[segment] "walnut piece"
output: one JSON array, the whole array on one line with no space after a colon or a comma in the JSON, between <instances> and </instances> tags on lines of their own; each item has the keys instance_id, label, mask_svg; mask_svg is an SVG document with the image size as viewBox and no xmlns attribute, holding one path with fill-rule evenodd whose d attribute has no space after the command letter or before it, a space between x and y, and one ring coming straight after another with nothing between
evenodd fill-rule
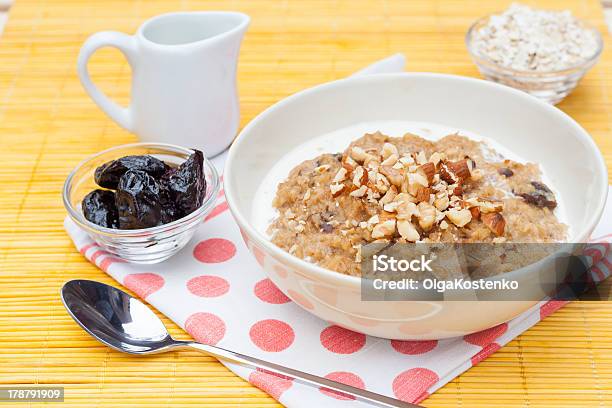
<instances>
[{"instance_id":1,"label":"walnut piece","mask_svg":"<svg viewBox=\"0 0 612 408\"><path fill-rule=\"evenodd\" d=\"M503 235L504 233L506 223L501 213L488 213L480 215L483 222L495 235L499 237Z\"/></svg>"},{"instance_id":2,"label":"walnut piece","mask_svg":"<svg viewBox=\"0 0 612 408\"><path fill-rule=\"evenodd\" d=\"M396 223L395 219L389 219L378 224L374 226L372 233L372 238L376 239L391 236L395 233L395 227Z\"/></svg>"},{"instance_id":3,"label":"walnut piece","mask_svg":"<svg viewBox=\"0 0 612 408\"><path fill-rule=\"evenodd\" d=\"M446 217L454 224L459 227L463 227L471 221L472 217L471 213L469 209L458 209L454 208L446 211Z\"/></svg>"},{"instance_id":4,"label":"walnut piece","mask_svg":"<svg viewBox=\"0 0 612 408\"><path fill-rule=\"evenodd\" d=\"M410 242L415 242L420 239L420 235L415 227L410 221L406 220L397 220L397 229L401 237L405 239Z\"/></svg>"}]
</instances>

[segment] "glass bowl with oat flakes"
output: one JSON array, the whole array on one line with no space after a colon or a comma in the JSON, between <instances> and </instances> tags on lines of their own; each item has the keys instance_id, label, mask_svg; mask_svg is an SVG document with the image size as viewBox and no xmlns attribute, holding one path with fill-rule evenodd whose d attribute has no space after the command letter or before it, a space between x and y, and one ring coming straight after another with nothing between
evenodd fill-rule
<instances>
[{"instance_id":1,"label":"glass bowl with oat flakes","mask_svg":"<svg viewBox=\"0 0 612 408\"><path fill-rule=\"evenodd\" d=\"M515 3L503 12L480 18L468 30L465 40L467 48L475 64L486 79L504 84L526 92L551 104L557 104L572 92L586 73L597 63L603 49L603 39L597 28L585 21L575 18L569 10L562 11L535 9L525 5Z\"/></svg>"}]
</instances>

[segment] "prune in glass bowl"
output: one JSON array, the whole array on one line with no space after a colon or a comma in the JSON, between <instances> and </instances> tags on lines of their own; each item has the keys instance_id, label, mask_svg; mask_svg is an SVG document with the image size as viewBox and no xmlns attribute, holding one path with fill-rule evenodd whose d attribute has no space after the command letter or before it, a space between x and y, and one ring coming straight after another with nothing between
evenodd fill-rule
<instances>
[{"instance_id":1,"label":"prune in glass bowl","mask_svg":"<svg viewBox=\"0 0 612 408\"><path fill-rule=\"evenodd\" d=\"M144 171L136 170L129 170L121 176L117 187L115 204L118 214L120 229L139 229L153 227L162 224L162 211L160 194L161 190L159 183L151 176Z\"/></svg>"},{"instance_id":2,"label":"prune in glass bowl","mask_svg":"<svg viewBox=\"0 0 612 408\"><path fill-rule=\"evenodd\" d=\"M120 177L129 170L136 170L143 171L154 177L160 177L166 170L166 166L164 162L150 155L129 155L108 162L103 164L97 168L94 174L95 182L100 186L109 189L117 189Z\"/></svg>"},{"instance_id":3,"label":"prune in glass bowl","mask_svg":"<svg viewBox=\"0 0 612 408\"><path fill-rule=\"evenodd\" d=\"M175 205L178 217L184 216L192 212L202 204L206 187L206 181L202 175L203 171L203 153L196 150L194 154L190 156L188 160L182 164L165 179L165 185Z\"/></svg>"},{"instance_id":4,"label":"prune in glass bowl","mask_svg":"<svg viewBox=\"0 0 612 408\"><path fill-rule=\"evenodd\" d=\"M160 262L172 256L187 244L205 217L214 207L219 189L219 177L213 165L202 154L203 195L199 205L193 212L181 217L170 198L171 192L163 186L164 182L158 181L159 185L161 220L163 224L148 228L128 229L115 229L98 225L85 217L82 207L83 199L94 190L98 189L94 179L95 169L106 163L130 155L149 155L165 163L164 172L160 179L171 176L195 151L174 145L155 143L136 143L115 147L101 152L88 158L77 166L69 175L64 185L63 194L64 204L72 221L89 234L92 239L104 250L129 262L150 264Z\"/></svg>"},{"instance_id":5,"label":"prune in glass bowl","mask_svg":"<svg viewBox=\"0 0 612 408\"><path fill-rule=\"evenodd\" d=\"M82 212L87 220L95 224L108 228L119 228L118 212L115 203L115 192L108 190L97 189L92 191L83 198L82 203Z\"/></svg>"}]
</instances>

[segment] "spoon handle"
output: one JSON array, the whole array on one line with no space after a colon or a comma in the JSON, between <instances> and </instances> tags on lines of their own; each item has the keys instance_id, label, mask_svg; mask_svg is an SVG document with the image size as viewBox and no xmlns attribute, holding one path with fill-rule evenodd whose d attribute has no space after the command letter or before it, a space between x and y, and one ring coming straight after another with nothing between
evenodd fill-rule
<instances>
[{"instance_id":1,"label":"spoon handle","mask_svg":"<svg viewBox=\"0 0 612 408\"><path fill-rule=\"evenodd\" d=\"M202 352L219 359L255 369L259 369L269 372L290 377L303 384L315 387L322 387L353 396L359 400L381 407L420 408L420 406L385 396L314 375L269 362L253 357L234 352L218 347L192 342L177 342L179 346L183 346L195 349Z\"/></svg>"}]
</instances>

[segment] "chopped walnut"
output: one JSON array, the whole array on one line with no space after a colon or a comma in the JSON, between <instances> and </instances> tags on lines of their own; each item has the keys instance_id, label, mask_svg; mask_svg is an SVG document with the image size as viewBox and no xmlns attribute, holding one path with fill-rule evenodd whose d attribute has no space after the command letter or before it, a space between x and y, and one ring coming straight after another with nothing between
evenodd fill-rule
<instances>
[{"instance_id":1,"label":"chopped walnut","mask_svg":"<svg viewBox=\"0 0 612 408\"><path fill-rule=\"evenodd\" d=\"M368 203L376 204L380 212L366 221L351 220L346 225L370 230L375 240L392 238L397 229L401 240L409 242L419 241L422 233L450 228L447 220L459 228L464 227L473 220L482 220L496 234L504 232L498 217L483 217L488 214L501 214L504 203L475 197L465 198L465 189L469 189L469 181L475 181L482 176L474 161L466 155L463 160L453 161L447 160L446 153L432 152L428 158L424 151L400 155L397 146L386 141L381 147L365 149L354 145L342 159L342 166L333 178L330 188L334 197L345 194ZM537 194L546 195L545 187L532 184ZM532 197L524 197L527 201Z\"/></svg>"},{"instance_id":2,"label":"chopped walnut","mask_svg":"<svg viewBox=\"0 0 612 408\"><path fill-rule=\"evenodd\" d=\"M384 160L394 155L398 156L399 159L399 152L397 148L394 144L386 142L385 142L382 148L381 153L381 154Z\"/></svg>"},{"instance_id":3,"label":"chopped walnut","mask_svg":"<svg viewBox=\"0 0 612 408\"><path fill-rule=\"evenodd\" d=\"M353 173L353 181L352 179L353 184L357 187L359 187L365 184L366 184L368 176L367 172L365 170L362 166L358 166Z\"/></svg>"},{"instance_id":4,"label":"chopped walnut","mask_svg":"<svg viewBox=\"0 0 612 408\"><path fill-rule=\"evenodd\" d=\"M365 196L367 192L367 186L363 185L356 190L352 191L349 195L353 197L357 197L357 198Z\"/></svg>"},{"instance_id":5,"label":"chopped walnut","mask_svg":"<svg viewBox=\"0 0 612 408\"><path fill-rule=\"evenodd\" d=\"M330 169L332 167L328 164L324 164L326 165L321 165L315 168L315 172L319 173L323 173Z\"/></svg>"},{"instance_id":6,"label":"chopped walnut","mask_svg":"<svg viewBox=\"0 0 612 408\"><path fill-rule=\"evenodd\" d=\"M332 181L335 183L338 183L343 181L346 179L348 172L347 168L341 167L338 171L334 177Z\"/></svg>"},{"instance_id":7,"label":"chopped walnut","mask_svg":"<svg viewBox=\"0 0 612 408\"><path fill-rule=\"evenodd\" d=\"M330 188L332 195L334 198L339 196L342 192L344 190L345 186L344 184L332 184L331 183Z\"/></svg>"},{"instance_id":8,"label":"chopped walnut","mask_svg":"<svg viewBox=\"0 0 612 408\"><path fill-rule=\"evenodd\" d=\"M418 167L417 172L424 177L427 181L428 185L432 183L436 170L434 163L428 162Z\"/></svg>"},{"instance_id":9,"label":"chopped walnut","mask_svg":"<svg viewBox=\"0 0 612 408\"><path fill-rule=\"evenodd\" d=\"M427 231L431 229L436 219L436 208L427 202L420 202L417 206L419 212L418 217L420 227L424 230Z\"/></svg>"},{"instance_id":10,"label":"chopped walnut","mask_svg":"<svg viewBox=\"0 0 612 408\"><path fill-rule=\"evenodd\" d=\"M484 224L498 237L504 235L505 225L505 220L501 213L488 213L486 214L482 214L481 218Z\"/></svg>"},{"instance_id":11,"label":"chopped walnut","mask_svg":"<svg viewBox=\"0 0 612 408\"><path fill-rule=\"evenodd\" d=\"M454 224L459 227L463 227L471 221L472 217L471 212L467 209L457 209L453 208L446 212L446 217Z\"/></svg>"},{"instance_id":12,"label":"chopped walnut","mask_svg":"<svg viewBox=\"0 0 612 408\"><path fill-rule=\"evenodd\" d=\"M424 151L420 151L416 154L415 159L416 163L419 164L424 164L427 162L427 158Z\"/></svg>"},{"instance_id":13,"label":"chopped walnut","mask_svg":"<svg viewBox=\"0 0 612 408\"><path fill-rule=\"evenodd\" d=\"M401 237L405 239L410 242L415 242L420 239L420 235L415 227L410 221L406 220L397 220L397 229Z\"/></svg>"},{"instance_id":14,"label":"chopped walnut","mask_svg":"<svg viewBox=\"0 0 612 408\"><path fill-rule=\"evenodd\" d=\"M376 239L391 236L395 233L395 227L396 221L393 219L389 219L378 224L374 226L372 233L372 238Z\"/></svg>"},{"instance_id":15,"label":"chopped walnut","mask_svg":"<svg viewBox=\"0 0 612 408\"><path fill-rule=\"evenodd\" d=\"M398 187L402 185L403 180L403 176L401 171L396 169L391 166L381 166L380 168L380 172L387 178L390 183Z\"/></svg>"},{"instance_id":16,"label":"chopped walnut","mask_svg":"<svg viewBox=\"0 0 612 408\"><path fill-rule=\"evenodd\" d=\"M361 148L356 146L353 146L351 150L351 157L357 162L362 162L369 156L367 152Z\"/></svg>"},{"instance_id":17,"label":"chopped walnut","mask_svg":"<svg viewBox=\"0 0 612 408\"><path fill-rule=\"evenodd\" d=\"M393 154L384 160L381 164L381 165L386 166L394 166L397 162L399 158L400 157L396 154Z\"/></svg>"}]
</instances>

